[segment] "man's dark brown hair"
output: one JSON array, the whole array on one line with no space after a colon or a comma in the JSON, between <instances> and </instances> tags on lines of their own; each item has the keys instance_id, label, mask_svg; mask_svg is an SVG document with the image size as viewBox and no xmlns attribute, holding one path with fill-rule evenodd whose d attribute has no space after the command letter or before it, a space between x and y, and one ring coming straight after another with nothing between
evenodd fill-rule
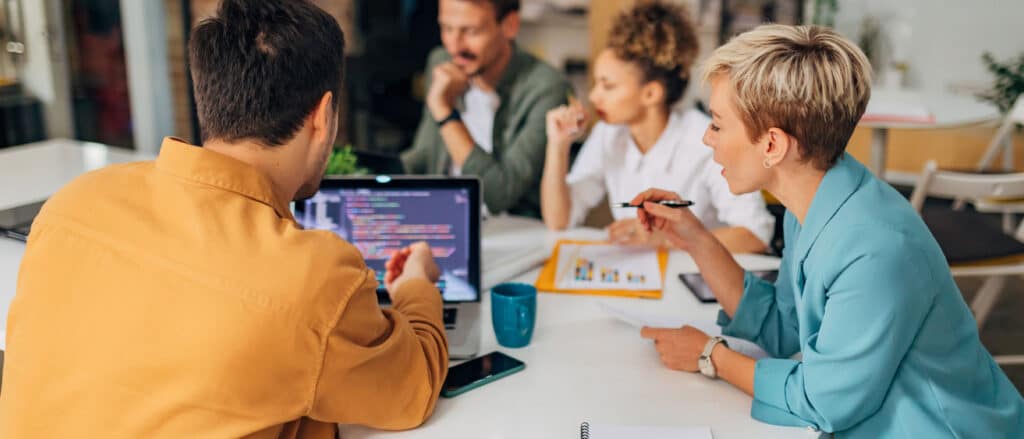
<instances>
[{"instance_id":1,"label":"man's dark brown hair","mask_svg":"<svg viewBox=\"0 0 1024 439\"><path fill-rule=\"evenodd\" d=\"M223 0L215 17L204 20L194 28L189 43L189 58L199 122L203 140L215 139L232 142L249 138L267 146L281 145L292 138L326 92L333 92L333 105L337 109L343 82L344 58L344 37L337 20L307 0Z\"/></svg>"}]
</instances>

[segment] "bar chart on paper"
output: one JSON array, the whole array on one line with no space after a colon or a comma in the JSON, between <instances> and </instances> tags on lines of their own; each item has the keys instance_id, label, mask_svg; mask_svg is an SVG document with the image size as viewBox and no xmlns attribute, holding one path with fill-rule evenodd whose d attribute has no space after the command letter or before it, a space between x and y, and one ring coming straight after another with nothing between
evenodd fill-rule
<instances>
[{"instance_id":1,"label":"bar chart on paper","mask_svg":"<svg viewBox=\"0 0 1024 439\"><path fill-rule=\"evenodd\" d=\"M651 248L608 245L580 244L564 244L560 247L557 266L556 284L558 289L569 290L659 290L663 287L657 250Z\"/></svg>"}]
</instances>

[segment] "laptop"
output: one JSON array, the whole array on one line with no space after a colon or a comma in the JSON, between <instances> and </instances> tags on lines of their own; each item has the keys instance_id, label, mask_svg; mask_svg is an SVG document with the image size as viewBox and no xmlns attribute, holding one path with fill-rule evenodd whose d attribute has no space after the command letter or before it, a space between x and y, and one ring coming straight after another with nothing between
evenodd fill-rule
<instances>
[{"instance_id":1,"label":"laptop","mask_svg":"<svg viewBox=\"0 0 1024 439\"><path fill-rule=\"evenodd\" d=\"M331 230L358 248L369 267L376 271L379 286L377 292L378 302L385 307L390 305L390 298L384 286L385 265L392 253L414 242L425 241L430 245L442 274L437 284L444 301L444 323L448 337L450 358L472 358L479 351L481 318L480 221L481 200L479 181L475 178L459 178L379 175L364 177L330 177L324 179L318 192L311 199L295 202L295 218L304 228Z\"/></svg>"},{"instance_id":2,"label":"laptop","mask_svg":"<svg viewBox=\"0 0 1024 439\"><path fill-rule=\"evenodd\" d=\"M1 210L0 211L0 236L2 236L22 241L26 241L30 231L32 222L46 200Z\"/></svg>"}]
</instances>

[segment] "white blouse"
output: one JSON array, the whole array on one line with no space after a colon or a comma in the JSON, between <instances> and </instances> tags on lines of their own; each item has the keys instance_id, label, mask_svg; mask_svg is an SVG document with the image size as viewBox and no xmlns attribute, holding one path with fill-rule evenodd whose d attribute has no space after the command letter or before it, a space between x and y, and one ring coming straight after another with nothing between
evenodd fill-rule
<instances>
[{"instance_id":1,"label":"white blouse","mask_svg":"<svg viewBox=\"0 0 1024 439\"><path fill-rule=\"evenodd\" d=\"M774 219L767 210L761 194L756 192L736 196L730 192L720 166L712 160L712 150L701 141L711 118L696 110L675 110L670 115L667 126L652 148L644 155L633 142L627 127L598 122L588 137L566 178L571 194L571 226L579 225L589 211L607 194L612 205L630 201L638 194L650 188L657 188L672 191L695 203L690 209L709 229L724 227L745 227L765 243L769 243L774 229ZM611 208L615 220L637 217L635 208Z\"/></svg>"}]
</instances>

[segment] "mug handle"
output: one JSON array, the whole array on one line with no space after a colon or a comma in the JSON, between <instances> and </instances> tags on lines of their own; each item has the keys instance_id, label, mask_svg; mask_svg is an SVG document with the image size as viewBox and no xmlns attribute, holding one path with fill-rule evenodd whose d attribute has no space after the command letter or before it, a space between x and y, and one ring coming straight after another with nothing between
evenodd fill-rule
<instances>
[{"instance_id":1,"label":"mug handle","mask_svg":"<svg viewBox=\"0 0 1024 439\"><path fill-rule=\"evenodd\" d=\"M525 336L529 329L529 326L527 320L528 309L524 306L518 306L518 325L519 331L521 336Z\"/></svg>"}]
</instances>

